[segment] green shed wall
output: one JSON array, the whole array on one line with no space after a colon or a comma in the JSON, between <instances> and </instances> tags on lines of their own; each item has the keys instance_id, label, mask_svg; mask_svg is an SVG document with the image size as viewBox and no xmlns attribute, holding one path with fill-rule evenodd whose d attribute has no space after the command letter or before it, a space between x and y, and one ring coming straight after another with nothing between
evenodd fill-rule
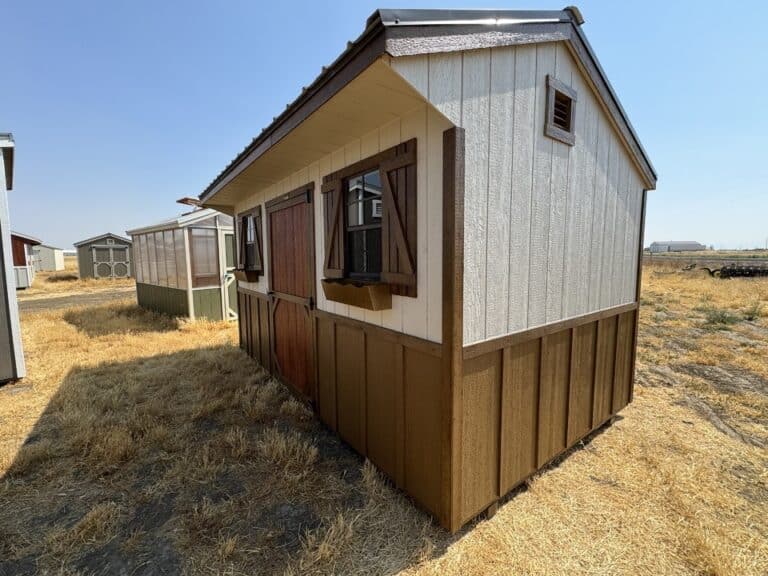
<instances>
[{"instance_id":1,"label":"green shed wall","mask_svg":"<svg viewBox=\"0 0 768 576\"><path fill-rule=\"evenodd\" d=\"M199 289L193 290L193 303L196 319L207 318L211 320L222 320L222 310L221 291L219 287L207 289Z\"/></svg>"},{"instance_id":2,"label":"green shed wall","mask_svg":"<svg viewBox=\"0 0 768 576\"><path fill-rule=\"evenodd\" d=\"M189 316L187 294L186 290L140 283L137 283L137 299L140 306L154 311L172 316Z\"/></svg>"}]
</instances>

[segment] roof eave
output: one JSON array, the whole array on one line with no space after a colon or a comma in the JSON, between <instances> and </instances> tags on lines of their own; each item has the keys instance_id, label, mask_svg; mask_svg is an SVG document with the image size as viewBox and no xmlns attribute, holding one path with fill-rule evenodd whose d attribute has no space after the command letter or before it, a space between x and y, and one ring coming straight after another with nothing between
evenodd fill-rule
<instances>
[{"instance_id":1,"label":"roof eave","mask_svg":"<svg viewBox=\"0 0 768 576\"><path fill-rule=\"evenodd\" d=\"M320 75L308 86L302 89L300 96L286 107L284 111L279 115L232 160L199 197L202 205L208 207L207 201L242 171L244 167L263 154L309 115L330 99L349 79L337 86L332 86L340 71L344 70L350 65L355 65L356 69L351 71L353 78L384 53L383 33L385 29L377 11L368 19L365 31L354 41L348 43L347 47L331 65L322 68ZM222 211L223 207L219 206L217 210Z\"/></svg>"},{"instance_id":2,"label":"roof eave","mask_svg":"<svg viewBox=\"0 0 768 576\"><path fill-rule=\"evenodd\" d=\"M519 44L558 41L566 41L581 61L613 117L643 176L647 189L655 189L657 174L580 26L584 20L577 8L569 7L561 11L442 11L441 18L419 18L420 14L427 15L429 11L411 10L377 10L367 19L366 28L356 41L349 43L346 50L307 87L303 89L301 95L228 164L200 196L201 204L229 214L230 207L207 203L246 168L327 101L348 82L382 55L401 56ZM458 46L452 41L461 36L465 40ZM404 22L398 15L407 15Z\"/></svg>"}]
</instances>

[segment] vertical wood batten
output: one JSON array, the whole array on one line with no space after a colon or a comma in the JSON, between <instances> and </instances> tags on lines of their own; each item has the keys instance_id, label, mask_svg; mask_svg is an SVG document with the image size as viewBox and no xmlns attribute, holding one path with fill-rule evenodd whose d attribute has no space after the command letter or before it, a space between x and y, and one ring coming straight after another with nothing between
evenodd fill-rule
<instances>
[{"instance_id":1,"label":"vertical wood batten","mask_svg":"<svg viewBox=\"0 0 768 576\"><path fill-rule=\"evenodd\" d=\"M512 172L512 186L510 208L510 231L509 266L510 274L507 303L507 331L511 333L528 327L528 306L530 259L531 212L533 199L534 134L536 102L536 46L521 46L515 49L514 109Z\"/></svg>"},{"instance_id":2,"label":"vertical wood batten","mask_svg":"<svg viewBox=\"0 0 768 576\"><path fill-rule=\"evenodd\" d=\"M563 319L564 266L565 262L567 223L569 216L568 181L573 147L552 139L552 153L549 189L549 224L546 257L547 272L545 312L545 323ZM558 45L555 51L554 77L568 86L572 86L572 67L571 58L563 45ZM578 101L572 104L578 108Z\"/></svg>"},{"instance_id":3,"label":"vertical wood batten","mask_svg":"<svg viewBox=\"0 0 768 576\"><path fill-rule=\"evenodd\" d=\"M440 520L442 525L453 531L458 530L461 524L461 466L463 363L462 353L463 345L464 233L465 135L462 128L452 128L443 132L443 211L442 340L443 346L441 395L445 404L442 411L441 434L441 479Z\"/></svg>"},{"instance_id":4,"label":"vertical wood batten","mask_svg":"<svg viewBox=\"0 0 768 576\"><path fill-rule=\"evenodd\" d=\"M531 213L530 258L529 287L528 292L528 327L546 324L547 277L548 267L544 255L549 253L550 198L550 185L552 172L553 140L544 135L544 128L546 105L546 88L541 79L555 74L555 46L551 44L536 45L536 75L537 79L535 101L534 136L533 192Z\"/></svg>"},{"instance_id":5,"label":"vertical wood batten","mask_svg":"<svg viewBox=\"0 0 768 576\"><path fill-rule=\"evenodd\" d=\"M466 271L464 286L466 292L464 322L464 339L468 341L485 339L486 305L486 263L488 212L490 101L491 50L485 49L463 53L462 88L462 123L466 136L466 166L467 176L465 194L464 266Z\"/></svg>"},{"instance_id":6,"label":"vertical wood batten","mask_svg":"<svg viewBox=\"0 0 768 576\"><path fill-rule=\"evenodd\" d=\"M484 286L487 309L484 332L486 338L506 334L507 328L509 277L509 260L506 256L510 242L510 215L513 209L511 203L514 119L515 52L503 49L490 51L490 102L488 175L487 224L485 243L487 247L485 255L486 279Z\"/></svg>"}]
</instances>

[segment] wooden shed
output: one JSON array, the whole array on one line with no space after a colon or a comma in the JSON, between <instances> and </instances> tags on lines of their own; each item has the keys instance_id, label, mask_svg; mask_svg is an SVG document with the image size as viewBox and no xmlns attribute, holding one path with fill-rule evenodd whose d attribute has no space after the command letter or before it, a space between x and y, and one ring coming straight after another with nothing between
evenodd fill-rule
<instances>
[{"instance_id":1,"label":"wooden shed","mask_svg":"<svg viewBox=\"0 0 768 576\"><path fill-rule=\"evenodd\" d=\"M13 188L14 156L15 145L12 135L7 133L0 133L0 383L24 377L25 367L20 330L18 306L16 292L14 257L12 246L7 192Z\"/></svg>"},{"instance_id":2,"label":"wooden shed","mask_svg":"<svg viewBox=\"0 0 768 576\"><path fill-rule=\"evenodd\" d=\"M322 420L452 531L487 509L536 471L603 424L632 400L645 191L655 188L656 174L585 36L577 8L558 11L378 10L370 17L361 36L223 170L200 196L203 204L234 215L237 221L241 346L313 405Z\"/></svg>"},{"instance_id":3,"label":"wooden shed","mask_svg":"<svg viewBox=\"0 0 768 576\"><path fill-rule=\"evenodd\" d=\"M37 270L34 249L43 242L37 238L11 230L11 244L12 248L14 272L17 289L24 289L29 288L32 284Z\"/></svg>"},{"instance_id":4,"label":"wooden shed","mask_svg":"<svg viewBox=\"0 0 768 576\"><path fill-rule=\"evenodd\" d=\"M107 233L98 236L86 239L74 244L77 251L78 270L80 278L127 278L132 276L131 251L131 240L112 233Z\"/></svg>"},{"instance_id":5,"label":"wooden shed","mask_svg":"<svg viewBox=\"0 0 768 576\"><path fill-rule=\"evenodd\" d=\"M174 316L187 316L191 318L207 318L212 320L237 319L237 295L234 273L235 267L233 218L210 209L200 209L154 225L127 231L133 241L134 262L138 303L143 307Z\"/></svg>"}]
</instances>

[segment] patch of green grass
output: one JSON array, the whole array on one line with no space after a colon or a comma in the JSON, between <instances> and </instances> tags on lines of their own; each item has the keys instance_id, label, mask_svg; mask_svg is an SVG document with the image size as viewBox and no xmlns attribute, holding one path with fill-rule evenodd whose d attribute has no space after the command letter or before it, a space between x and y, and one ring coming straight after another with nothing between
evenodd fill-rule
<instances>
[{"instance_id":1,"label":"patch of green grass","mask_svg":"<svg viewBox=\"0 0 768 576\"><path fill-rule=\"evenodd\" d=\"M699 309L704 313L705 320L704 325L715 329L727 329L727 327L742 320L740 317L728 311L711 307Z\"/></svg>"}]
</instances>

